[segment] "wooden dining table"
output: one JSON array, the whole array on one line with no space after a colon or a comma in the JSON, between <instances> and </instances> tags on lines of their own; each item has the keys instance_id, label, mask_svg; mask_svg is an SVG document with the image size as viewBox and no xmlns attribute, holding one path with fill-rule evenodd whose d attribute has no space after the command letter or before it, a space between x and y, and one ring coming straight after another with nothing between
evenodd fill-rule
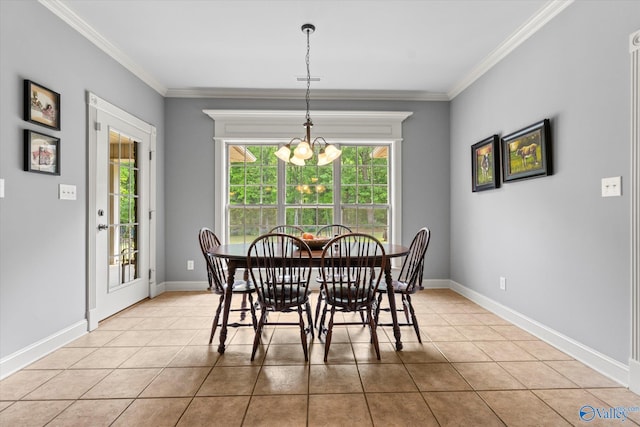
<instances>
[{"instance_id":1,"label":"wooden dining table","mask_svg":"<svg viewBox=\"0 0 640 427\"><path fill-rule=\"evenodd\" d=\"M247 262L248 251L250 244L237 243L235 244L227 244L221 245L214 249L210 254L217 257L225 258L228 263L228 275L222 323L220 333L220 342L218 348L218 352L222 354L225 350L225 345L232 294L232 287L234 283L237 268L246 268ZM394 292L387 292L392 319L394 336L396 343L396 350L401 350L402 348L400 327L398 323L395 296ZM409 248L404 246L395 244L383 243L382 245L385 251L387 258L395 258L404 256L409 252ZM322 249L311 250L311 255L312 259L311 263L313 267L320 267L322 254ZM386 262L384 272L388 290L392 289L391 262ZM245 279L248 279L248 275L245 275Z\"/></svg>"}]
</instances>

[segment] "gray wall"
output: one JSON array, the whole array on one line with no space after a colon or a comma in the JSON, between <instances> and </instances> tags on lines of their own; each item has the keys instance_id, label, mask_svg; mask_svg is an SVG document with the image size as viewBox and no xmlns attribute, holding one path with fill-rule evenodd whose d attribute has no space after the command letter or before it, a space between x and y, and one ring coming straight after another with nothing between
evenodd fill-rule
<instances>
[{"instance_id":1,"label":"gray wall","mask_svg":"<svg viewBox=\"0 0 640 427\"><path fill-rule=\"evenodd\" d=\"M85 319L86 303L87 140L85 91L91 91L157 127L158 133L158 222L159 226L158 279L164 281L163 186L164 105L163 98L36 1L1 1L0 5L0 178L5 178L6 196L0 202L0 358L9 355ZM61 138L61 176L49 176L22 171L23 129L35 130ZM32 80L61 93L61 131L55 131L23 121L23 78ZM77 185L77 201L62 201L57 199L59 183Z\"/></svg>"},{"instance_id":2,"label":"gray wall","mask_svg":"<svg viewBox=\"0 0 640 427\"><path fill-rule=\"evenodd\" d=\"M629 177L629 72L628 35L639 27L640 1L578 2L569 7L452 102L312 102L313 109L391 110L414 111L403 127L403 241L408 241L417 228L427 224L434 231L426 266L427 279L452 279L621 362L628 363L630 313L629 294L629 196L601 199L599 189L601 177L622 175L624 189ZM6 179L6 197L0 200L0 358L16 352L85 318L86 300L86 90L92 91L158 128L158 281L205 281L205 274L195 236L200 226L212 224L216 207L213 198L213 124L202 109L301 109L303 100L279 101L251 100L164 99L35 1L0 1L0 178ZM552 120L554 176L508 184L497 190L472 194L470 187L470 145L494 133L506 134L546 117ZM26 77L51 88L62 94L62 131L50 131L22 120L22 82ZM22 129L36 129L61 138L62 176L55 177L22 172ZM77 185L78 200L73 202L57 200L58 183ZM507 292L498 291L498 276L507 276ZM186 271L186 259L196 259L196 271Z\"/></svg>"},{"instance_id":3,"label":"gray wall","mask_svg":"<svg viewBox=\"0 0 640 427\"><path fill-rule=\"evenodd\" d=\"M451 279L627 365L630 352L630 199L627 184L630 178L629 114L630 100L628 35L640 27L640 1L597 2L579 1L570 6L453 101L451 105L451 164L451 180ZM469 165L471 144L495 133L507 134L544 118L551 118L554 176L505 184L500 189L472 194ZM623 182L623 197L600 198L600 178L621 175ZM507 292L499 291L499 276L507 277Z\"/></svg>"},{"instance_id":4,"label":"gray wall","mask_svg":"<svg viewBox=\"0 0 640 427\"><path fill-rule=\"evenodd\" d=\"M216 207L213 196L214 174L214 145L213 140L214 122L201 111L205 109L305 109L304 99L284 101L200 99L167 99L165 103L166 119L166 260L167 282L206 281L205 266L197 241L199 227L213 225ZM311 117L314 110L369 110L412 111L413 115L405 121L403 127L402 158L403 241L408 243L420 226L429 226L433 233L425 268L425 277L431 279L449 279L449 273L449 119L449 102L330 102L314 101L312 92ZM189 258L196 261L195 271L186 271L186 262Z\"/></svg>"}]
</instances>

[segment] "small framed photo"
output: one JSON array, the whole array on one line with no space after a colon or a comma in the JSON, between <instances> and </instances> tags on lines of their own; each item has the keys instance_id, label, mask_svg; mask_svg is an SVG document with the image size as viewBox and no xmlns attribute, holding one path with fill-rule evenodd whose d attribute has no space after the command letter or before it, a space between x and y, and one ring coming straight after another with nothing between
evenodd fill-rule
<instances>
[{"instance_id":1,"label":"small framed photo","mask_svg":"<svg viewBox=\"0 0 640 427\"><path fill-rule=\"evenodd\" d=\"M60 140L61 139L29 130L24 130L24 171L43 173L53 175L60 175Z\"/></svg>"},{"instance_id":2,"label":"small framed photo","mask_svg":"<svg viewBox=\"0 0 640 427\"><path fill-rule=\"evenodd\" d=\"M499 157L500 159L499 140L498 134L492 136L472 145L471 149L472 173L472 191L475 192L497 188L499 187L500 180Z\"/></svg>"},{"instance_id":3,"label":"small framed photo","mask_svg":"<svg viewBox=\"0 0 640 427\"><path fill-rule=\"evenodd\" d=\"M24 86L25 120L34 123L56 130L60 130L60 94L34 82L29 80L24 80Z\"/></svg>"},{"instance_id":4,"label":"small framed photo","mask_svg":"<svg viewBox=\"0 0 640 427\"><path fill-rule=\"evenodd\" d=\"M502 138L503 180L507 182L524 179L546 176L552 174L551 163L551 146L550 123L548 118L527 127Z\"/></svg>"}]
</instances>

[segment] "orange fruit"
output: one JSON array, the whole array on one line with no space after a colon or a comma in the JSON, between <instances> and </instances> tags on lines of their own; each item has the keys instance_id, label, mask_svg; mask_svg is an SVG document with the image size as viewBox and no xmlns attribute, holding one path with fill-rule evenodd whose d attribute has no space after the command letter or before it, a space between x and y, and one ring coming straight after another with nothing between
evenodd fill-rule
<instances>
[{"instance_id":1,"label":"orange fruit","mask_svg":"<svg viewBox=\"0 0 640 427\"><path fill-rule=\"evenodd\" d=\"M306 240L312 240L316 237L311 233L308 233L306 232L302 234L302 238Z\"/></svg>"}]
</instances>

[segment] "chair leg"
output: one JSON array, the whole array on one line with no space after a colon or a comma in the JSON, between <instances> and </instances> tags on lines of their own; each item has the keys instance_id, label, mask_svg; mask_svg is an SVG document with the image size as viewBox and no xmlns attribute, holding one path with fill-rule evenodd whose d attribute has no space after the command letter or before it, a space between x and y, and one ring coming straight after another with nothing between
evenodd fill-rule
<instances>
[{"instance_id":1,"label":"chair leg","mask_svg":"<svg viewBox=\"0 0 640 427\"><path fill-rule=\"evenodd\" d=\"M212 325L209 344L211 344L218 324L219 318L224 302L224 294L223 292L220 296L219 303L215 313Z\"/></svg>"},{"instance_id":2,"label":"chair leg","mask_svg":"<svg viewBox=\"0 0 640 427\"><path fill-rule=\"evenodd\" d=\"M325 347L324 362L327 362L328 355L330 347L332 335L332 331L334 320L335 310L335 306L331 306L331 313L325 341ZM326 306L325 308L325 314L326 312ZM323 317L324 319L324 315L323 313Z\"/></svg>"},{"instance_id":3,"label":"chair leg","mask_svg":"<svg viewBox=\"0 0 640 427\"><path fill-rule=\"evenodd\" d=\"M378 339L377 334L377 324L371 312L371 308L367 308L368 313L369 323L372 342L373 342L374 346L376 352L377 360L380 360L380 352Z\"/></svg>"},{"instance_id":4,"label":"chair leg","mask_svg":"<svg viewBox=\"0 0 640 427\"><path fill-rule=\"evenodd\" d=\"M302 310L302 306L298 305L299 322L300 330L302 346L303 346L303 350L305 358L305 362L309 361L308 360L308 354L307 341L304 320ZM310 324L310 329L314 329L313 328Z\"/></svg>"},{"instance_id":5,"label":"chair leg","mask_svg":"<svg viewBox=\"0 0 640 427\"><path fill-rule=\"evenodd\" d=\"M328 308L326 300L325 299L323 308L322 313L318 327L318 331L319 339L324 329L325 331L324 325Z\"/></svg>"},{"instance_id":6,"label":"chair leg","mask_svg":"<svg viewBox=\"0 0 640 427\"><path fill-rule=\"evenodd\" d=\"M314 332L315 326L314 328L313 321L311 312L311 308L308 300L305 305L305 309L307 316L308 325L308 329L310 333L312 338L314 338Z\"/></svg>"},{"instance_id":7,"label":"chair leg","mask_svg":"<svg viewBox=\"0 0 640 427\"><path fill-rule=\"evenodd\" d=\"M422 343L417 319L414 308L413 308L410 295L405 296L407 297L409 307L412 319L412 323L417 336L419 342Z\"/></svg>"},{"instance_id":8,"label":"chair leg","mask_svg":"<svg viewBox=\"0 0 640 427\"><path fill-rule=\"evenodd\" d=\"M241 321L244 321L246 317L246 312L247 298L247 294L243 294L241 305L241 309L240 318Z\"/></svg>"},{"instance_id":9,"label":"chair leg","mask_svg":"<svg viewBox=\"0 0 640 427\"><path fill-rule=\"evenodd\" d=\"M402 294L402 300L403 308L405 315L405 316L407 323L410 323L409 308L409 304L407 300L406 299L406 295L404 294Z\"/></svg>"},{"instance_id":10,"label":"chair leg","mask_svg":"<svg viewBox=\"0 0 640 427\"><path fill-rule=\"evenodd\" d=\"M319 315L320 315L320 310L323 299L324 299L322 286L322 284L319 292L318 299L316 306L315 315L315 320L314 327L317 327Z\"/></svg>"},{"instance_id":11,"label":"chair leg","mask_svg":"<svg viewBox=\"0 0 640 427\"><path fill-rule=\"evenodd\" d=\"M255 332L254 341L251 358L251 361L253 361L261 338L261 335L266 316L267 309L263 309L258 324L257 328Z\"/></svg>"},{"instance_id":12,"label":"chair leg","mask_svg":"<svg viewBox=\"0 0 640 427\"><path fill-rule=\"evenodd\" d=\"M249 292L248 296L250 307L251 314L252 318L252 322L254 330L254 332L257 328L257 320L256 315L255 306L251 292L250 294Z\"/></svg>"},{"instance_id":13,"label":"chair leg","mask_svg":"<svg viewBox=\"0 0 640 427\"><path fill-rule=\"evenodd\" d=\"M375 318L376 324L379 320L379 315L381 308L381 304L383 296L383 293L379 291L378 295L376 308L375 313Z\"/></svg>"}]
</instances>

